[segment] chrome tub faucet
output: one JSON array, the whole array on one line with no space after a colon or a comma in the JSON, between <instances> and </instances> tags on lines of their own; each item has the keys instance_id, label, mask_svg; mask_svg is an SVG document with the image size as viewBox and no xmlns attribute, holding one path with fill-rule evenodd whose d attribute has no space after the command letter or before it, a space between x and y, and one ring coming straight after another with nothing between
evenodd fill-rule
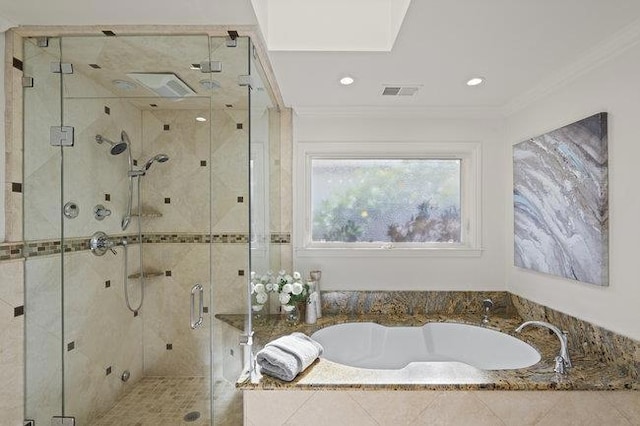
<instances>
[{"instance_id":1,"label":"chrome tub faucet","mask_svg":"<svg viewBox=\"0 0 640 426\"><path fill-rule=\"evenodd\" d=\"M491 299L483 299L482 303L484 314L480 324L484 325L489 323L489 313L491 309L492 309L494 305Z\"/></svg>"},{"instance_id":2,"label":"chrome tub faucet","mask_svg":"<svg viewBox=\"0 0 640 426\"><path fill-rule=\"evenodd\" d=\"M543 327L547 328L554 332L560 341L560 354L555 359L555 363L554 372L561 374L566 374L568 373L567 369L572 367L568 351L568 345L567 334L559 329L559 328L549 323L541 321L526 321L514 330L519 333L527 326L532 325Z\"/></svg>"}]
</instances>

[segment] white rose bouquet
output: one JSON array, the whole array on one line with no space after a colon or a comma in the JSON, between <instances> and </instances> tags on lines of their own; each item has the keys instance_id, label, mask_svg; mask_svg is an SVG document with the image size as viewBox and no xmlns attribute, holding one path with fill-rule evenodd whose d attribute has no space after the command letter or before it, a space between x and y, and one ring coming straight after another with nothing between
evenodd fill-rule
<instances>
[{"instance_id":1,"label":"white rose bouquet","mask_svg":"<svg viewBox=\"0 0 640 426\"><path fill-rule=\"evenodd\" d=\"M260 312L268 301L268 293L273 291L274 286L273 283L273 277L271 272L263 275L259 275L255 272L251 272L251 284L252 306L253 312Z\"/></svg>"},{"instance_id":2,"label":"white rose bouquet","mask_svg":"<svg viewBox=\"0 0 640 426\"><path fill-rule=\"evenodd\" d=\"M285 311L290 311L300 302L306 302L309 292L309 286L307 283L303 283L301 275L299 272L295 272L291 275L287 274L285 270L281 270L276 278L272 290L278 293L279 301Z\"/></svg>"}]
</instances>

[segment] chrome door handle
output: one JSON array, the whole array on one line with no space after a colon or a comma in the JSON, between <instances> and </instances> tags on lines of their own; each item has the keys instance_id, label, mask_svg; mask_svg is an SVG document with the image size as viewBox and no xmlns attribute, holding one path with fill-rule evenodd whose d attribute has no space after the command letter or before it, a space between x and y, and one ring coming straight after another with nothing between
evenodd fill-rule
<instances>
[{"instance_id":1,"label":"chrome door handle","mask_svg":"<svg viewBox=\"0 0 640 426\"><path fill-rule=\"evenodd\" d=\"M190 314L190 325L192 329L196 329L202 326L204 319L203 320L204 310L204 290L201 284L195 284L191 291L190 299L191 303ZM198 317L196 320L195 311L195 297L196 293L199 293L199 300Z\"/></svg>"}]
</instances>

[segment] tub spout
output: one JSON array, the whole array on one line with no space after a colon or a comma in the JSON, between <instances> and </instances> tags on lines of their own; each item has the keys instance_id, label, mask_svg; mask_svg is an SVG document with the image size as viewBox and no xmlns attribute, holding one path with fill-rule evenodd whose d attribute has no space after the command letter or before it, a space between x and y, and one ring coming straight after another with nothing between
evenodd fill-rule
<instances>
[{"instance_id":1,"label":"tub spout","mask_svg":"<svg viewBox=\"0 0 640 426\"><path fill-rule=\"evenodd\" d=\"M541 321L526 321L514 330L519 333L527 326L532 325L543 327L547 328L554 332L560 341L560 354L555 359L555 366L554 371L560 374L567 374L567 369L572 367L567 347L568 345L567 334L559 329L559 328L549 323Z\"/></svg>"},{"instance_id":2,"label":"tub spout","mask_svg":"<svg viewBox=\"0 0 640 426\"><path fill-rule=\"evenodd\" d=\"M484 314L480 324L485 325L489 323L489 313L491 309L492 309L494 305L491 299L483 299L482 303Z\"/></svg>"}]
</instances>

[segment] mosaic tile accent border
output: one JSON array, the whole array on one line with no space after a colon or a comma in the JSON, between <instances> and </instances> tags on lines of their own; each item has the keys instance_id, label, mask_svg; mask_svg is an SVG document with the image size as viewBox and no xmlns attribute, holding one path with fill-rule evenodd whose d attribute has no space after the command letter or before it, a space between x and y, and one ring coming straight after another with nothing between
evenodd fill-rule
<instances>
[{"instance_id":1,"label":"mosaic tile accent border","mask_svg":"<svg viewBox=\"0 0 640 426\"><path fill-rule=\"evenodd\" d=\"M273 244L291 244L291 234L289 233L272 233L270 237L270 243Z\"/></svg>"},{"instance_id":2,"label":"mosaic tile accent border","mask_svg":"<svg viewBox=\"0 0 640 426\"><path fill-rule=\"evenodd\" d=\"M511 294L511 300L519 315L525 320L538 320L552 323L568 333L568 343L570 352L588 357L594 357L604 363L616 365L620 370L621 374L630 376L637 380L640 376L640 342L555 310L516 295Z\"/></svg>"},{"instance_id":3,"label":"mosaic tile accent border","mask_svg":"<svg viewBox=\"0 0 640 426\"><path fill-rule=\"evenodd\" d=\"M210 243L213 236L209 234L191 234L169 233L156 233L154 234L142 234L142 239L143 243Z\"/></svg>"},{"instance_id":4,"label":"mosaic tile accent border","mask_svg":"<svg viewBox=\"0 0 640 426\"><path fill-rule=\"evenodd\" d=\"M156 233L154 234L142 234L142 243L180 243L207 244L211 243L218 244L249 244L249 234L192 234L170 233ZM60 240L43 240L41 241L30 241L23 243L6 243L0 244L0 261L5 261L40 256L59 254L62 250ZM82 238L66 239L64 248L65 252L74 252L88 250L90 238ZM270 239L272 244L289 244L291 240L290 234L272 233ZM119 237L126 236L130 244L138 244L138 234L126 234L114 236Z\"/></svg>"},{"instance_id":5,"label":"mosaic tile accent border","mask_svg":"<svg viewBox=\"0 0 640 426\"><path fill-rule=\"evenodd\" d=\"M10 243L6 244L0 244L0 261L16 259L22 258L23 244L21 243Z\"/></svg>"}]
</instances>

